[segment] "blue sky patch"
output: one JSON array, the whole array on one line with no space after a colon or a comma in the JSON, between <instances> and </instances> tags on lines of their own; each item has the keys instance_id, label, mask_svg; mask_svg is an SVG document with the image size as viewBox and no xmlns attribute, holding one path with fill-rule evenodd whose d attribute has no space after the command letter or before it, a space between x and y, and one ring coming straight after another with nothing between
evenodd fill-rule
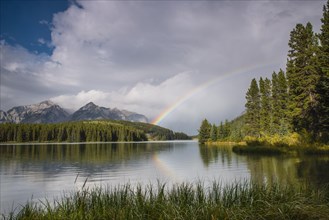
<instances>
[{"instance_id":1,"label":"blue sky patch","mask_svg":"<svg viewBox=\"0 0 329 220\"><path fill-rule=\"evenodd\" d=\"M20 45L34 53L44 53L51 54L53 49L51 42L51 23L54 14L61 11L65 11L69 7L69 2L65 0L46 0L42 1L26 0L23 1L1 0L1 31L0 38L8 43L12 45Z\"/></svg>"}]
</instances>

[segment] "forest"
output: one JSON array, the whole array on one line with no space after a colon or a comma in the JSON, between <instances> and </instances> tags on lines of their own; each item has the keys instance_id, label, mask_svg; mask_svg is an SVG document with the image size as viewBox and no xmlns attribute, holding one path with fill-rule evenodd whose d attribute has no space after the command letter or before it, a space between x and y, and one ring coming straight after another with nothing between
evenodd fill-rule
<instances>
[{"instance_id":1,"label":"forest","mask_svg":"<svg viewBox=\"0 0 329 220\"><path fill-rule=\"evenodd\" d=\"M0 124L0 142L80 142L102 142L133 141L162 140L186 140L191 138L183 133L178 132L176 133L171 130L157 126L145 123L129 122L123 121L99 120L97 121L87 121L71 122L48 124L18 124L10 123Z\"/></svg>"},{"instance_id":2,"label":"forest","mask_svg":"<svg viewBox=\"0 0 329 220\"><path fill-rule=\"evenodd\" d=\"M286 70L281 69L277 72L273 72L271 78L252 79L246 94L245 112L237 118L231 121L220 122L220 125L212 124L206 119L203 120L199 130L199 143L222 141L247 141L265 142L284 145L297 145L301 143L305 144L322 143L328 144L329 140L329 0L323 8L323 16L321 19L322 24L320 29L320 33L314 33L312 24L309 22L305 25L301 24L297 24L294 29L290 32L289 49L287 57Z\"/></svg>"}]
</instances>

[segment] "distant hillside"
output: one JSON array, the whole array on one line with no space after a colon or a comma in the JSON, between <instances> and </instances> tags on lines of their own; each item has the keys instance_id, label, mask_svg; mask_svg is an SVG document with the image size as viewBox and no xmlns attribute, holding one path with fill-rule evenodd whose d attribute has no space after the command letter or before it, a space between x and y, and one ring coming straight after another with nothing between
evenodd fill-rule
<instances>
[{"instance_id":1,"label":"distant hillside","mask_svg":"<svg viewBox=\"0 0 329 220\"><path fill-rule=\"evenodd\" d=\"M191 137L186 134L182 132L175 132L169 129L159 126L151 124L139 122L120 121L116 121L116 123L121 123L119 124L130 126L143 131L148 137L148 139L153 140L191 140Z\"/></svg>"}]
</instances>

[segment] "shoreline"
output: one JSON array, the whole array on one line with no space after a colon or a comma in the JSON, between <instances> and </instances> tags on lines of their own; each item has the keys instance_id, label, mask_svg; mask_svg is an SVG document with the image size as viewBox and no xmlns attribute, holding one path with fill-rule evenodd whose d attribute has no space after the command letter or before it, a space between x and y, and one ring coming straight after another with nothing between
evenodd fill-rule
<instances>
[{"instance_id":1,"label":"shoreline","mask_svg":"<svg viewBox=\"0 0 329 220\"><path fill-rule=\"evenodd\" d=\"M223 142L219 141L213 142L209 141L204 144L207 146L232 146L232 150L234 153L241 154L270 155L286 155L290 154L305 155L329 155L329 145L317 143L313 144L309 144L301 147L301 144L293 145L278 143L277 144L261 143L261 142L257 144L253 143L249 143L245 141L237 142L229 142L225 141Z\"/></svg>"},{"instance_id":2,"label":"shoreline","mask_svg":"<svg viewBox=\"0 0 329 220\"><path fill-rule=\"evenodd\" d=\"M96 142L2 142L1 141L0 146L11 145L22 145L20 146L29 145L51 145L64 144L69 145L88 144L114 144L133 143L161 143L180 142L197 142L197 140L155 140L152 140L148 141L126 141L108 142L100 142L102 141Z\"/></svg>"}]
</instances>

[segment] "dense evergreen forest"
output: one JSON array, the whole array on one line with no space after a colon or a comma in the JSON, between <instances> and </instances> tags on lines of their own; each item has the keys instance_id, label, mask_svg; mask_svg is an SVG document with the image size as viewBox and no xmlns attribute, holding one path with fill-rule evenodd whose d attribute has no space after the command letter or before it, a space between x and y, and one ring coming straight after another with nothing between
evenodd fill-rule
<instances>
[{"instance_id":1,"label":"dense evergreen forest","mask_svg":"<svg viewBox=\"0 0 329 220\"><path fill-rule=\"evenodd\" d=\"M129 141L165 140L183 140L190 139L185 133L176 133L168 129L153 125L144 123L140 123L121 121L99 120L101 121L89 121L71 122L52 124L18 124L10 123L0 124L0 142L86 142Z\"/></svg>"},{"instance_id":2,"label":"dense evergreen forest","mask_svg":"<svg viewBox=\"0 0 329 220\"><path fill-rule=\"evenodd\" d=\"M142 131L146 134L149 140L189 140L192 138L186 134L182 132L175 132L169 129L159 126L151 124L140 122L120 121L120 124L122 124L126 126L130 126Z\"/></svg>"},{"instance_id":3,"label":"dense evergreen forest","mask_svg":"<svg viewBox=\"0 0 329 220\"><path fill-rule=\"evenodd\" d=\"M314 33L313 28L311 23L304 24L297 24L290 34L289 47L285 73L281 68L278 72L273 72L271 79L266 78L252 79L250 86L246 93L245 114L232 121L228 121L222 122L218 125L210 124L206 118L202 123L199 132L199 142L204 143L207 141L233 141L265 139L274 140L283 142L322 143L329 143L329 0L323 8L322 26L319 33Z\"/></svg>"}]
</instances>

